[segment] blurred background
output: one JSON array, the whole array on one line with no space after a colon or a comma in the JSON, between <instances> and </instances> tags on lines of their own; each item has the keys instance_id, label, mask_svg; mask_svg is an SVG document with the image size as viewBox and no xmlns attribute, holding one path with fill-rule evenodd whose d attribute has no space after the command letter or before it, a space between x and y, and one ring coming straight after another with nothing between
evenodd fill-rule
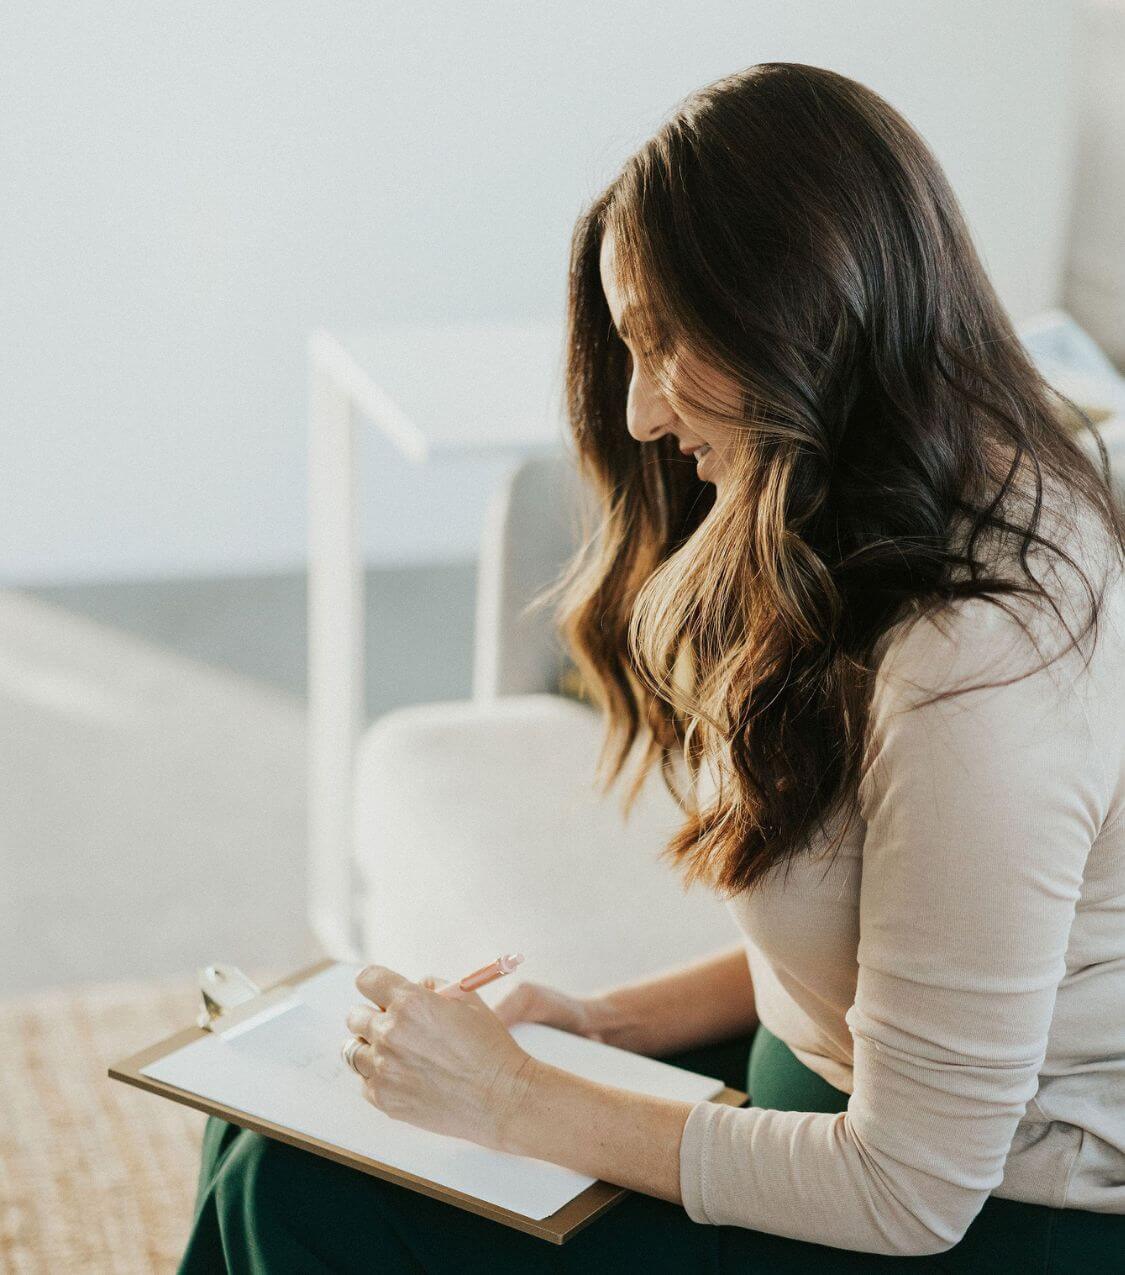
<instances>
[{"instance_id":1,"label":"blurred background","mask_svg":"<svg viewBox=\"0 0 1125 1275\"><path fill-rule=\"evenodd\" d=\"M1018 322L1063 308L1119 367L1125 351L1125 4L1063 0L635 3L247 3L6 0L0 24L2 190L0 604L0 993L71 982L179 974L218 957L278 968L317 948L306 918L305 712L309 334L389 323L561 322L569 237L577 212L685 93L749 63L780 58L826 65L864 81L902 110L934 148L960 194L988 267ZM411 460L380 429L360 430L367 610L367 719L402 705L462 699L470 694L477 554L486 508L513 457Z\"/></svg>"},{"instance_id":2,"label":"blurred background","mask_svg":"<svg viewBox=\"0 0 1125 1275\"><path fill-rule=\"evenodd\" d=\"M908 116L945 165L997 288L1042 369L1095 418L1125 480L1125 0L729 0L516 2L217 0L5 0L0 12L0 1045L6 1083L0 1126L0 1270L171 1272L191 1218L202 1116L106 1080L106 1067L192 1021L198 967L224 960L266 979L327 951L372 956L409 974L450 977L526 940L536 977L582 990L611 967L619 978L733 942L735 930L715 898L686 897L655 855L676 823L667 794L648 795L627 829L590 787L601 725L575 697L547 620L525 622L521 606L568 552L562 423L547 401L558 380L569 239L577 214L686 93L755 62L783 59L826 66L867 83ZM380 357L353 334L383 332Z\"/></svg>"}]
</instances>

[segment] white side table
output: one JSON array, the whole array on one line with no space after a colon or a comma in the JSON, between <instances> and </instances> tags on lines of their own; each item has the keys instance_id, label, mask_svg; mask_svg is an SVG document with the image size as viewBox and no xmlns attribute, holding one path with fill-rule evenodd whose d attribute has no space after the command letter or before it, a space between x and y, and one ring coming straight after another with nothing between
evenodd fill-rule
<instances>
[{"instance_id":1,"label":"white side table","mask_svg":"<svg viewBox=\"0 0 1125 1275\"><path fill-rule=\"evenodd\" d=\"M446 325L394 324L355 333L314 332L309 343L310 392L308 622L308 902L311 928L329 953L344 960L357 954L352 834L355 749L363 724L364 684L364 582L356 433L362 420L380 429L408 457L420 463L439 455L518 457L559 447L563 437L564 331L561 324L462 323Z\"/></svg>"}]
</instances>

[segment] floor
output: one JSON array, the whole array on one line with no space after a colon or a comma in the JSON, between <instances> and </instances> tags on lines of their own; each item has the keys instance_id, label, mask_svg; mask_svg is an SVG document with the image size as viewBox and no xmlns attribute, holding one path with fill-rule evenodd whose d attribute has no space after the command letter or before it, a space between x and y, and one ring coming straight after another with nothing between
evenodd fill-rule
<instances>
[{"instance_id":1,"label":"floor","mask_svg":"<svg viewBox=\"0 0 1125 1275\"><path fill-rule=\"evenodd\" d=\"M288 967L317 953L304 921L304 581L295 575L256 579L132 583L0 592L0 766L5 777L0 800L0 995L63 983L175 975L219 959L253 968ZM372 573L369 582L369 714L407 703L466 696L470 682L474 571L470 565Z\"/></svg>"},{"instance_id":2,"label":"floor","mask_svg":"<svg viewBox=\"0 0 1125 1275\"><path fill-rule=\"evenodd\" d=\"M35 588L31 595L198 660L228 669L303 698L306 684L306 593L303 573L238 578L167 580ZM471 673L471 629L474 610L475 566L471 561L368 571L366 582L367 621L368 717L405 704L461 697L468 693Z\"/></svg>"}]
</instances>

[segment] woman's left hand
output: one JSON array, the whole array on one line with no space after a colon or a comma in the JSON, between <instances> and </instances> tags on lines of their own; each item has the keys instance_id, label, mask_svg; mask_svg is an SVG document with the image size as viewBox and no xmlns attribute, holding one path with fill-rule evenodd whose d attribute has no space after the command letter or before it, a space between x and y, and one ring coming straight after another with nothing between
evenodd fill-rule
<instances>
[{"instance_id":1,"label":"woman's left hand","mask_svg":"<svg viewBox=\"0 0 1125 1275\"><path fill-rule=\"evenodd\" d=\"M372 1004L354 1006L346 1018L349 1031L367 1043L354 1051L354 1066L363 1078L365 1097L389 1116L440 1133L464 1138L499 1149L507 1126L527 1092L534 1059L519 1047L499 1018L476 993L441 994L382 966L372 965L359 972L355 986Z\"/></svg>"}]
</instances>

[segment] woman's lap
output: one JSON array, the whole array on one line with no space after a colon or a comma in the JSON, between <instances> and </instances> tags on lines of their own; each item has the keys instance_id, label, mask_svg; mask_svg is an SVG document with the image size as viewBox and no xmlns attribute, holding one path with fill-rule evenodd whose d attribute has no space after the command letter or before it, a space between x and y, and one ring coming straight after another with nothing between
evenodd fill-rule
<instances>
[{"instance_id":1,"label":"woman's lap","mask_svg":"<svg viewBox=\"0 0 1125 1275\"><path fill-rule=\"evenodd\" d=\"M791 1240L737 1227L714 1227L694 1223L680 1206L635 1192L561 1247L214 1118L206 1128L194 1225L179 1275L227 1270L236 1275L318 1275L355 1272L401 1275L519 1271L568 1272L589 1271L723 1275L727 1272L836 1272L895 1271L964 1273L999 1269L1098 1270L1098 1265L1048 1265L1054 1224L1070 1227L1079 1241L1091 1231L1084 1224L1116 1221L991 1198L958 1248L932 1258L885 1258ZM748 1040L680 1054L672 1061L722 1078L729 1086L746 1086ZM770 1059L758 1049L758 1075L768 1075Z\"/></svg>"},{"instance_id":2,"label":"woman's lap","mask_svg":"<svg viewBox=\"0 0 1125 1275\"><path fill-rule=\"evenodd\" d=\"M869 1271L870 1255L851 1254L734 1228L697 1226L679 1206L635 1193L561 1247L263 1136L209 1120L206 1140L221 1152L216 1161L205 1164L192 1239L181 1267L182 1275L226 1269L236 1275L320 1275L355 1272L407 1275L453 1272L469 1275L510 1271L575 1272L644 1272L648 1275L716 1275L729 1271Z\"/></svg>"},{"instance_id":3,"label":"woman's lap","mask_svg":"<svg viewBox=\"0 0 1125 1275\"><path fill-rule=\"evenodd\" d=\"M214 1118L207 1121L192 1235L180 1269L183 1275L214 1271L218 1260L238 1275L365 1271L404 1272L584 1271L595 1263L606 1271L719 1272L720 1267L715 1229L695 1226L680 1207L635 1193L561 1247ZM749 1038L683 1053L668 1061L718 1077L732 1087L745 1087Z\"/></svg>"}]
</instances>

